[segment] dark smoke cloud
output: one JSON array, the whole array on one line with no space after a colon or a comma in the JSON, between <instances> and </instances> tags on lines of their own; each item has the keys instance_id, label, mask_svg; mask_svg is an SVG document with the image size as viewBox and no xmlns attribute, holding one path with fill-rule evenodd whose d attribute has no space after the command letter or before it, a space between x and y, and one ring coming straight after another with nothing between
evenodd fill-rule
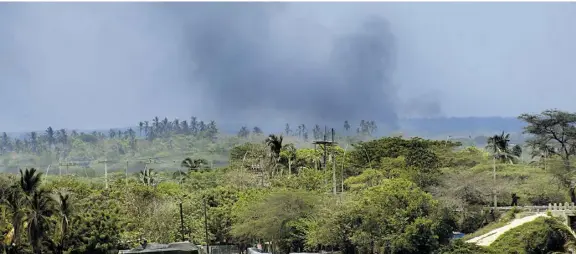
<instances>
[{"instance_id":1,"label":"dark smoke cloud","mask_svg":"<svg viewBox=\"0 0 576 254\"><path fill-rule=\"evenodd\" d=\"M192 115L225 123L241 123L264 126L269 123L281 129L284 122L297 123L341 124L345 119L354 122L365 118L394 127L403 104L397 94L399 88L393 80L397 48L393 34L394 23L389 24L385 17L369 15L358 18L344 29L337 24L326 28L313 18L299 19L292 8L298 4L275 3L26 3L22 4L1 4L0 9L0 75L0 112L5 118L4 128L26 130L44 128L48 125L61 128L96 128L117 127L158 116L187 118ZM438 104L437 100L428 99L427 103ZM307 5L298 5L301 12Z\"/></svg>"},{"instance_id":2,"label":"dark smoke cloud","mask_svg":"<svg viewBox=\"0 0 576 254\"><path fill-rule=\"evenodd\" d=\"M196 65L194 76L204 84L205 91L215 102L219 115L234 118L266 109L277 114L285 114L294 118L313 120L319 123L326 122L357 121L363 119L372 119L392 125L396 124L397 119L396 106L397 101L396 88L390 78L394 66L395 50L394 40L387 21L381 17L372 16L367 18L352 31L331 39L331 53L322 63L306 61L306 51L298 52L294 55L282 55L282 51L272 38L278 34L269 24L273 23L273 16L282 11L282 7L274 4L256 4L245 5L235 4L226 8L203 6L201 18L196 17L188 21L187 31L189 35L190 55ZM180 9L183 15L189 15L185 7ZM199 6L191 6L197 11Z\"/></svg>"}]
</instances>

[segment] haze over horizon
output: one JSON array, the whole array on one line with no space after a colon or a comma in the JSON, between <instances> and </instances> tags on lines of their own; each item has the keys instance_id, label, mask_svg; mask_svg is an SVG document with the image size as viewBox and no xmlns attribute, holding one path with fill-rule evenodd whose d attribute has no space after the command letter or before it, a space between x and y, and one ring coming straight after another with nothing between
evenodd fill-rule
<instances>
[{"instance_id":1,"label":"haze over horizon","mask_svg":"<svg viewBox=\"0 0 576 254\"><path fill-rule=\"evenodd\" d=\"M0 3L0 131L42 130L50 125L56 128L97 129L135 125L138 121L150 119L154 116L187 119L193 115L202 119L220 122L252 122L259 125L265 123L283 126L284 122L341 122L345 120L371 119L394 124L398 118L444 116L516 116L524 112L537 112L551 108L576 111L576 106L570 96L575 93L576 76L570 74L576 67L576 35L572 28L576 21L576 6L570 3Z\"/></svg>"}]
</instances>

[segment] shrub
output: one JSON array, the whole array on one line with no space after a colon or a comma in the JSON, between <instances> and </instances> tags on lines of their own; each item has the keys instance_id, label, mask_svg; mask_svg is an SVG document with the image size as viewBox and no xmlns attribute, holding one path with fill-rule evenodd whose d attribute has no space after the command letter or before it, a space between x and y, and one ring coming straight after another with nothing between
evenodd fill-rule
<instances>
[{"instance_id":1,"label":"shrub","mask_svg":"<svg viewBox=\"0 0 576 254\"><path fill-rule=\"evenodd\" d=\"M505 233L492 243L491 247L499 253L541 253L562 252L566 252L566 245L574 243L575 239L565 226L555 219L545 217L547 218L540 218L515 228Z\"/></svg>"}]
</instances>

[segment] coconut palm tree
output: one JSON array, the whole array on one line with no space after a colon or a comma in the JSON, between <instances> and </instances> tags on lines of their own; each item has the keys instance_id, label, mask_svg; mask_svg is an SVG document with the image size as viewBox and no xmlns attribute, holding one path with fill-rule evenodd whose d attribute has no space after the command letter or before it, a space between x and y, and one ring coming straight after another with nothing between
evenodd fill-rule
<instances>
[{"instance_id":1,"label":"coconut palm tree","mask_svg":"<svg viewBox=\"0 0 576 254\"><path fill-rule=\"evenodd\" d=\"M150 168L146 168L146 169L140 171L139 174L140 181L144 184L148 186L153 185L156 181L157 172L154 172L154 169Z\"/></svg>"},{"instance_id":2,"label":"coconut palm tree","mask_svg":"<svg viewBox=\"0 0 576 254\"><path fill-rule=\"evenodd\" d=\"M544 170L547 170L547 160L553 156L557 152L555 148L551 146L547 145L533 144L531 146L531 160L532 158L531 164L535 163L539 163L543 166Z\"/></svg>"},{"instance_id":3,"label":"coconut palm tree","mask_svg":"<svg viewBox=\"0 0 576 254\"><path fill-rule=\"evenodd\" d=\"M510 151L510 135L503 132L499 135L495 135L487 139L487 144L488 142L487 148L492 152L493 156L493 177L494 185L496 182L496 160L503 162L507 161L511 164L513 164L516 157L514 153ZM521 149L518 145L518 148L515 148L515 153L520 154L522 153ZM497 205L497 196L494 192L494 207L498 206Z\"/></svg>"},{"instance_id":4,"label":"coconut palm tree","mask_svg":"<svg viewBox=\"0 0 576 254\"><path fill-rule=\"evenodd\" d=\"M288 167L288 173L291 174L292 172L292 165L293 163L296 159L297 158L296 154L297 150L294 145L295 144L290 143L288 144L287 144L282 147L281 156L286 162Z\"/></svg>"},{"instance_id":5,"label":"coconut palm tree","mask_svg":"<svg viewBox=\"0 0 576 254\"><path fill-rule=\"evenodd\" d=\"M139 135L142 136L142 132L144 128L144 122L140 121L139 124Z\"/></svg>"},{"instance_id":6,"label":"coconut palm tree","mask_svg":"<svg viewBox=\"0 0 576 254\"><path fill-rule=\"evenodd\" d=\"M270 157L271 161L275 164L271 172L271 176L275 173L278 163L280 159L280 154L282 149L283 143L282 145L283 139L282 135L277 136L271 133L265 141L266 145L269 147L270 151Z\"/></svg>"},{"instance_id":7,"label":"coconut palm tree","mask_svg":"<svg viewBox=\"0 0 576 254\"><path fill-rule=\"evenodd\" d=\"M8 211L12 216L11 225L12 223L12 228L8 235L5 239L5 243L11 246L19 246L19 242L24 219L26 214L26 208L24 195L21 190L18 186L13 186L7 189L0 201L7 205Z\"/></svg>"},{"instance_id":8,"label":"coconut palm tree","mask_svg":"<svg viewBox=\"0 0 576 254\"><path fill-rule=\"evenodd\" d=\"M33 249L33 253L38 254L42 253L42 241L45 237L49 227L50 219L54 211L54 201L46 191L39 189L41 190L34 191L30 197L29 202L29 210L27 214L26 218L28 233L29 242Z\"/></svg>"},{"instance_id":9,"label":"coconut palm tree","mask_svg":"<svg viewBox=\"0 0 576 254\"><path fill-rule=\"evenodd\" d=\"M505 134L507 133L503 132L499 135L495 135L488 138L487 143L488 143L487 147L494 155L495 159L505 162L507 161L511 164L514 163L514 158L519 156L514 155L518 152L521 156L521 147L517 147L515 152L510 150L510 134Z\"/></svg>"},{"instance_id":10,"label":"coconut palm tree","mask_svg":"<svg viewBox=\"0 0 576 254\"><path fill-rule=\"evenodd\" d=\"M19 183L20 187L25 194L30 197L39 187L40 186L42 173L37 171L34 167L29 169L25 169L23 172L21 168L20 171L20 181Z\"/></svg>"},{"instance_id":11,"label":"coconut palm tree","mask_svg":"<svg viewBox=\"0 0 576 254\"><path fill-rule=\"evenodd\" d=\"M66 247L66 242L68 234L68 230L70 221L70 218L72 211L70 204L70 197L67 193L59 192L56 199L58 203L56 209L61 219L60 223L61 237L60 242L57 247L57 253L63 253L63 251Z\"/></svg>"},{"instance_id":12,"label":"coconut palm tree","mask_svg":"<svg viewBox=\"0 0 576 254\"><path fill-rule=\"evenodd\" d=\"M208 161L204 159L195 159L187 158L182 161L180 165L181 167L186 169L186 171L180 170L174 172L173 177L174 179L178 179L180 183L190 176L191 171L192 172L196 172L200 171L205 168L207 164L208 166Z\"/></svg>"},{"instance_id":13,"label":"coconut palm tree","mask_svg":"<svg viewBox=\"0 0 576 254\"><path fill-rule=\"evenodd\" d=\"M283 140L283 136L281 135L277 136L273 134L270 134L266 140L266 144L270 149L271 154L273 159L279 159L283 144L282 145Z\"/></svg>"},{"instance_id":14,"label":"coconut palm tree","mask_svg":"<svg viewBox=\"0 0 576 254\"><path fill-rule=\"evenodd\" d=\"M189 172L194 171L198 171L206 167L207 164L208 166L208 161L204 159L197 159L185 158L181 163L181 167L185 168Z\"/></svg>"}]
</instances>

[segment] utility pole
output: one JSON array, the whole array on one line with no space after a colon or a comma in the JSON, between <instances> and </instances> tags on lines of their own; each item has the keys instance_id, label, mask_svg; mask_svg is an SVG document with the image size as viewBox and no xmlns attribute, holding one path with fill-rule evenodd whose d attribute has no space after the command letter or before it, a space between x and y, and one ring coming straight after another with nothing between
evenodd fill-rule
<instances>
[{"instance_id":1,"label":"utility pole","mask_svg":"<svg viewBox=\"0 0 576 254\"><path fill-rule=\"evenodd\" d=\"M497 201L497 193L495 187L497 186L496 183L496 158L497 156L500 157L500 151L497 147L497 150L495 154L493 154L493 190L494 208L496 208L498 206Z\"/></svg>"},{"instance_id":2,"label":"utility pole","mask_svg":"<svg viewBox=\"0 0 576 254\"><path fill-rule=\"evenodd\" d=\"M347 147L348 149L348 144L347 144L344 150L341 170L341 193L344 193L344 162L346 157Z\"/></svg>"},{"instance_id":3,"label":"utility pole","mask_svg":"<svg viewBox=\"0 0 576 254\"><path fill-rule=\"evenodd\" d=\"M324 150L323 163L323 169L326 170L327 151L327 147L325 142L324 146ZM323 141L326 142L327 140L326 131L327 133L327 127L325 126L324 136L323 137Z\"/></svg>"},{"instance_id":4,"label":"utility pole","mask_svg":"<svg viewBox=\"0 0 576 254\"><path fill-rule=\"evenodd\" d=\"M336 160L334 155L334 151L331 152L333 171L333 194L336 195L337 193L336 167ZM332 139L332 144L334 144L335 133L333 128L331 129Z\"/></svg>"},{"instance_id":5,"label":"utility pole","mask_svg":"<svg viewBox=\"0 0 576 254\"><path fill-rule=\"evenodd\" d=\"M496 156L493 156L493 187L497 186L496 185ZM493 189L494 208L498 207L497 206L497 196L496 191L497 190Z\"/></svg>"},{"instance_id":6,"label":"utility pole","mask_svg":"<svg viewBox=\"0 0 576 254\"><path fill-rule=\"evenodd\" d=\"M99 161L99 163L104 163L105 179L105 187L107 190L109 186L108 185L108 173L107 166L108 160L106 159L102 161Z\"/></svg>"},{"instance_id":7,"label":"utility pole","mask_svg":"<svg viewBox=\"0 0 576 254\"><path fill-rule=\"evenodd\" d=\"M185 234L183 214L183 210L182 205L183 207L182 201L180 201L179 204L180 219L181 225L181 241L184 242L185 240Z\"/></svg>"},{"instance_id":8,"label":"utility pole","mask_svg":"<svg viewBox=\"0 0 576 254\"><path fill-rule=\"evenodd\" d=\"M206 250L207 254L210 254L209 243L208 227L207 220L207 210L206 197L204 197L203 200L204 206L203 204L204 210L204 220L205 232L206 246Z\"/></svg>"},{"instance_id":9,"label":"utility pole","mask_svg":"<svg viewBox=\"0 0 576 254\"><path fill-rule=\"evenodd\" d=\"M59 163L59 175L61 176L62 171L61 168L62 166L66 166L66 174L70 173L69 172L69 166L72 166L76 164L72 162L66 162L62 163L63 162Z\"/></svg>"},{"instance_id":10,"label":"utility pole","mask_svg":"<svg viewBox=\"0 0 576 254\"><path fill-rule=\"evenodd\" d=\"M331 130L332 134L332 141L327 141L327 128L325 125L325 128L324 137L322 141L315 141L312 143L316 146L317 145L322 145L324 150L323 163L323 168L325 172L327 168L327 161L326 161L328 156L327 151L328 153L328 149L329 145L330 147L337 144L334 140L334 135L335 135L333 127ZM333 185L333 194L335 195L337 194L336 171L334 152L332 150L331 152L331 156L333 164L333 173L332 177Z\"/></svg>"}]
</instances>

